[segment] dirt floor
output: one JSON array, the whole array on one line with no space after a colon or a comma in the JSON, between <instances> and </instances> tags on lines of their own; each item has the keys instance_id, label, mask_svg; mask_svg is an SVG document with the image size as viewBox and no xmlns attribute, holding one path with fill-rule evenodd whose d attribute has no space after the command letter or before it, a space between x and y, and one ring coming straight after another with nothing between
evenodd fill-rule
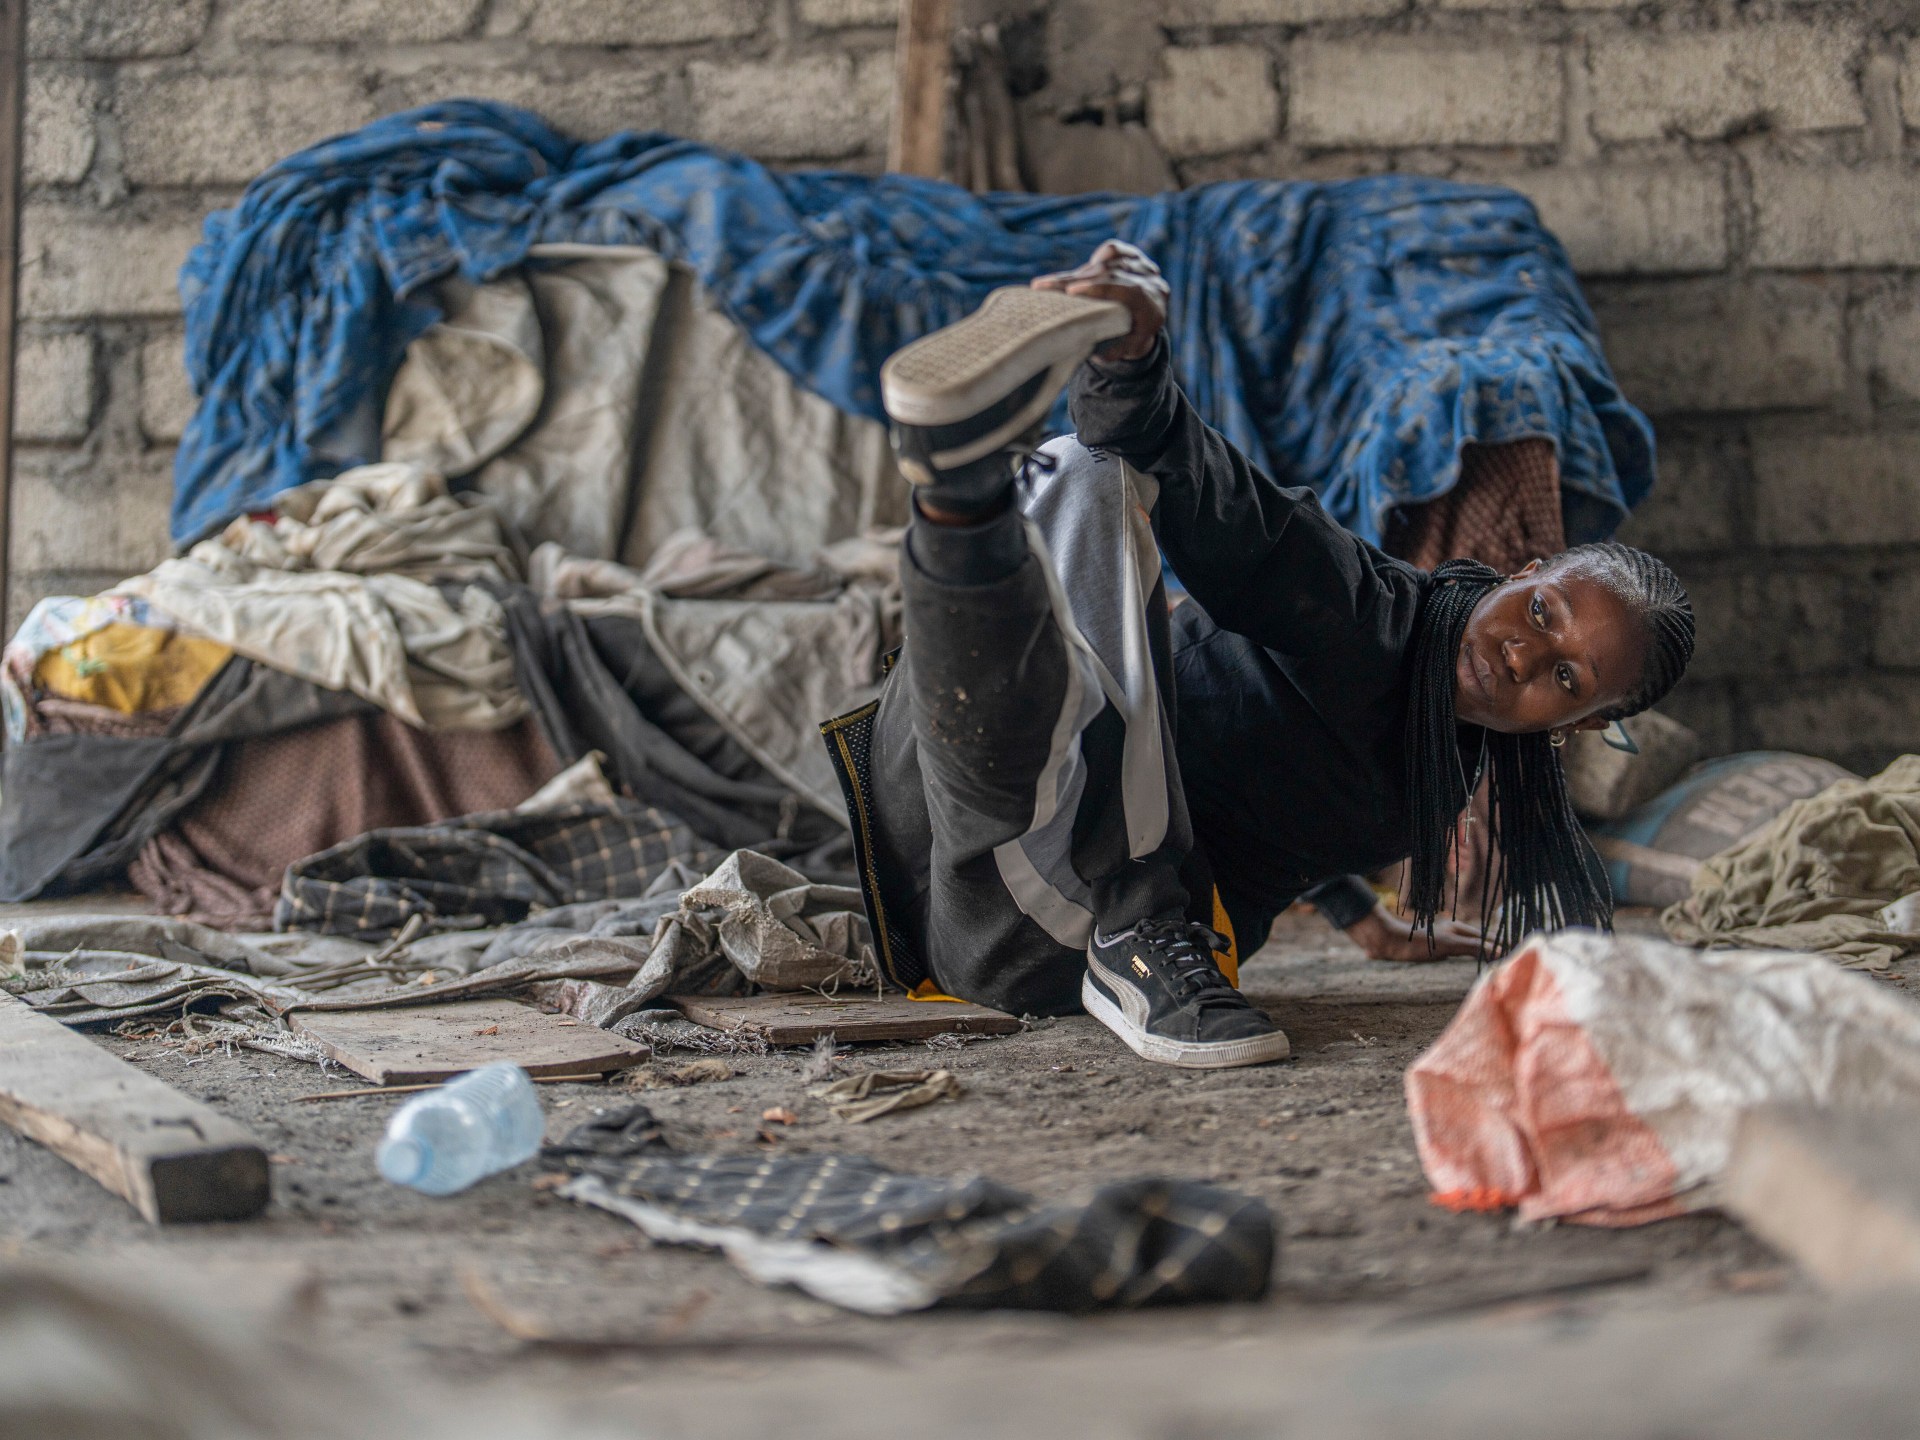
<instances>
[{"instance_id":1,"label":"dirt floor","mask_svg":"<svg viewBox=\"0 0 1920 1440\"><path fill-rule=\"evenodd\" d=\"M935 1050L919 1044L843 1050L833 1072L941 1065L963 1080L964 1097L857 1127L834 1120L809 1092L807 1051L728 1056L731 1079L644 1092L644 1099L686 1144L752 1149L768 1108L791 1109L796 1123L767 1125L784 1149L861 1151L897 1168L940 1173L975 1171L1053 1197L1093 1182L1148 1173L1205 1178L1267 1199L1283 1231L1274 1292L1260 1304L1078 1319L1010 1314L932 1314L878 1321L749 1282L715 1256L648 1245L626 1221L558 1198L540 1186L537 1163L438 1201L384 1184L373 1170L373 1147L397 1097L305 1102L300 1098L360 1082L298 1062L246 1051L190 1056L157 1042L96 1035L102 1044L250 1127L274 1152L275 1205L255 1223L154 1231L118 1200L38 1146L0 1130L0 1241L13 1256L304 1266L321 1284L316 1339L345 1356L461 1382L509 1380L536 1390L616 1396L647 1385L818 1365L819 1355L781 1353L791 1340L845 1347L849 1360L951 1366L1166 1340L1221 1342L1404 1331L1493 1316L1547 1326L1613 1312L1771 1301L1803 1291L1805 1282L1731 1221L1707 1215L1617 1232L1571 1226L1519 1227L1504 1217L1447 1214L1427 1201L1402 1097L1401 1072L1441 1030L1475 975L1471 964L1400 966L1369 962L1315 918L1289 919L1243 973L1243 988L1289 1030L1295 1058L1278 1066L1214 1074L1174 1071L1140 1062L1086 1018L1041 1023L1022 1034ZM725 1354L612 1352L589 1358L512 1338L464 1293L475 1279L508 1307L555 1336L586 1340L658 1335L729 1342ZM627 1084L543 1086L550 1135L642 1095ZM684 1414L676 1434L733 1434L725 1417ZM669 1070L697 1057L674 1051L654 1063Z\"/></svg>"}]
</instances>

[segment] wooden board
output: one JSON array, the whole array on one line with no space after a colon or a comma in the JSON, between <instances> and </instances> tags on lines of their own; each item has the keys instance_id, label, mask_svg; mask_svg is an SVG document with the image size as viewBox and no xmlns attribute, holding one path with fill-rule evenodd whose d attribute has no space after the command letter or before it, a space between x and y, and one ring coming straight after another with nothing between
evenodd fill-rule
<instances>
[{"instance_id":1,"label":"wooden board","mask_svg":"<svg viewBox=\"0 0 1920 1440\"><path fill-rule=\"evenodd\" d=\"M1002 1035L1020 1031L1018 1018L977 1005L956 1001L914 1001L898 995L845 994L832 997L803 992L746 997L668 996L667 1000L698 1025L725 1031L753 1030L774 1045L805 1045L828 1033L843 1043L926 1039L941 1034Z\"/></svg>"},{"instance_id":2,"label":"wooden board","mask_svg":"<svg viewBox=\"0 0 1920 1440\"><path fill-rule=\"evenodd\" d=\"M0 1121L51 1150L129 1202L153 1224L248 1219L266 1208L270 1195L267 1151L243 1127L124 1061L11 996L0 993Z\"/></svg>"},{"instance_id":3,"label":"wooden board","mask_svg":"<svg viewBox=\"0 0 1920 1440\"><path fill-rule=\"evenodd\" d=\"M1856 1111L1773 1107L1743 1115L1723 1181L1724 1206L1763 1239L1798 1262L1819 1283L1835 1291L1920 1286L1920 1119L1902 1107Z\"/></svg>"},{"instance_id":4,"label":"wooden board","mask_svg":"<svg viewBox=\"0 0 1920 1440\"><path fill-rule=\"evenodd\" d=\"M944 169L947 113L952 47L952 0L901 0L896 49L895 88L889 135L888 170L939 179Z\"/></svg>"},{"instance_id":5,"label":"wooden board","mask_svg":"<svg viewBox=\"0 0 1920 1440\"><path fill-rule=\"evenodd\" d=\"M535 1077L600 1074L631 1067L649 1058L649 1047L593 1026L583 1025L508 1000L488 999L419 1007L328 1011L294 1011L289 1017L290 1028L312 1040L326 1055L360 1075L383 1086L441 1081L490 1063L511 1062Z\"/></svg>"}]
</instances>

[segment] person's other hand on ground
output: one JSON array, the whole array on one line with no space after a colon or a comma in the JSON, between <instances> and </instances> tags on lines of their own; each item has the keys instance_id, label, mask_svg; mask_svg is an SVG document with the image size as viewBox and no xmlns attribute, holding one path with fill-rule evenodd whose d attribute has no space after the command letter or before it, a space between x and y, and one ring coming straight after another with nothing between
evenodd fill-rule
<instances>
[{"instance_id":1,"label":"person's other hand on ground","mask_svg":"<svg viewBox=\"0 0 1920 1440\"><path fill-rule=\"evenodd\" d=\"M1133 318L1129 334L1104 344L1096 352L1097 358L1108 361L1135 361L1149 355L1166 319L1169 288L1157 265L1140 249L1120 240L1104 241L1085 264L1073 270L1040 277L1032 282L1033 288L1116 302L1126 307Z\"/></svg>"},{"instance_id":2,"label":"person's other hand on ground","mask_svg":"<svg viewBox=\"0 0 1920 1440\"><path fill-rule=\"evenodd\" d=\"M1485 935L1479 926L1445 917L1436 920L1431 942L1424 928L1417 928L1408 920L1391 912L1383 905L1376 905L1374 911L1344 931L1371 959L1406 962L1424 962L1455 957L1478 958L1485 947Z\"/></svg>"}]
</instances>

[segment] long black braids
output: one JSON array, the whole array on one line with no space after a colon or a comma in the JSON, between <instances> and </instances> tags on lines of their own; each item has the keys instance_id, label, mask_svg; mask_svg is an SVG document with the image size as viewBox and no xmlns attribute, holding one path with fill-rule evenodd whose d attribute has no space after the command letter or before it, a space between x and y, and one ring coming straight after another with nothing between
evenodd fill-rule
<instances>
[{"instance_id":1,"label":"long black braids","mask_svg":"<svg viewBox=\"0 0 1920 1440\"><path fill-rule=\"evenodd\" d=\"M1513 734L1484 731L1494 871L1488 878L1480 923L1501 955L1534 930L1573 926L1610 927L1613 905L1605 873L1571 807L1560 761L1547 733ZM1413 829L1407 892L1402 905L1429 934L1446 903L1447 860L1473 781L1461 752L1455 709L1457 656L1465 627L1476 605L1504 577L1480 562L1454 559L1435 569L1415 645L1407 730L1407 782ZM1662 698L1685 670L1693 651L1694 620L1685 590L1664 563L1630 546L1607 543L1579 546L1555 558L1549 569L1577 567L1612 590L1642 615L1647 627L1647 651L1640 683L1623 703L1602 715L1611 721L1639 713Z\"/></svg>"}]
</instances>

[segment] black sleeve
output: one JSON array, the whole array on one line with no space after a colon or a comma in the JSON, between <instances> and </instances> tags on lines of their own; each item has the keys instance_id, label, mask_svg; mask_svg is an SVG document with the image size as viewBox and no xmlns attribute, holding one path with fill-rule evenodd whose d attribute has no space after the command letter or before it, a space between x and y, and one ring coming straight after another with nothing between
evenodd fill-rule
<instances>
[{"instance_id":1,"label":"black sleeve","mask_svg":"<svg viewBox=\"0 0 1920 1440\"><path fill-rule=\"evenodd\" d=\"M1159 484L1152 524L1172 571L1216 623L1287 656L1343 658L1371 638L1396 648L1411 628L1424 585L1421 573L1389 557L1344 529L1326 513L1312 489L1282 487L1201 420L1173 378L1165 335L1146 359L1128 363L1087 362L1075 377L1069 404L1081 443L1117 454Z\"/></svg>"},{"instance_id":2,"label":"black sleeve","mask_svg":"<svg viewBox=\"0 0 1920 1440\"><path fill-rule=\"evenodd\" d=\"M1374 892L1365 880L1355 875L1346 875L1324 882L1304 892L1301 898L1313 905L1335 929L1346 930L1372 913L1378 902Z\"/></svg>"}]
</instances>

